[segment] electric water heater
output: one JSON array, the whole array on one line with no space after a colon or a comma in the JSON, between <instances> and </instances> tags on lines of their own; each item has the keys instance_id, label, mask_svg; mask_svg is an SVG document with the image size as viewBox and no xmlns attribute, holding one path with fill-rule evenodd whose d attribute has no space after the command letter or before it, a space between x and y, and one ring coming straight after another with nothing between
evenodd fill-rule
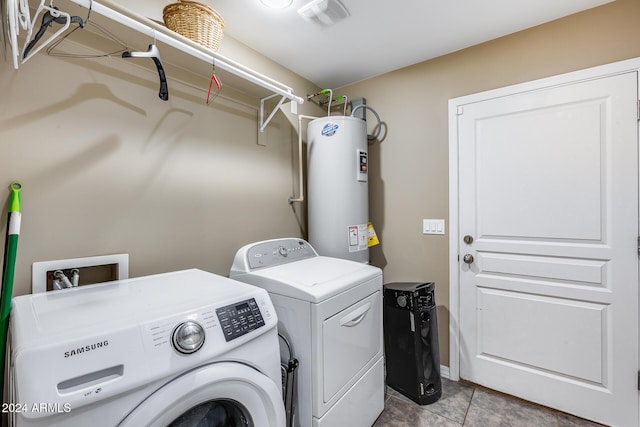
<instances>
[{"instance_id":1,"label":"electric water heater","mask_svg":"<svg viewBox=\"0 0 640 427\"><path fill-rule=\"evenodd\" d=\"M359 118L343 116L329 116L310 121L307 130L307 162L308 240L320 255L329 256L363 262L369 262L368 237L367 225L369 221L368 200L368 147L366 122Z\"/></svg>"}]
</instances>

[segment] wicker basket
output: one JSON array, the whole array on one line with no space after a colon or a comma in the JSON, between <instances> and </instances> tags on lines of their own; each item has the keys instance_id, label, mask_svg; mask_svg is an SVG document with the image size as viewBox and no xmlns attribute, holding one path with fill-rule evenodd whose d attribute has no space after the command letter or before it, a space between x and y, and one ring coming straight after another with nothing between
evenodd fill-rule
<instances>
[{"instance_id":1,"label":"wicker basket","mask_svg":"<svg viewBox=\"0 0 640 427\"><path fill-rule=\"evenodd\" d=\"M178 2L167 5L163 10L163 17L165 25L170 29L188 38L201 45L216 51L219 49L223 37L224 21L222 17L214 10L208 6L192 1L182 0L178 0Z\"/></svg>"}]
</instances>

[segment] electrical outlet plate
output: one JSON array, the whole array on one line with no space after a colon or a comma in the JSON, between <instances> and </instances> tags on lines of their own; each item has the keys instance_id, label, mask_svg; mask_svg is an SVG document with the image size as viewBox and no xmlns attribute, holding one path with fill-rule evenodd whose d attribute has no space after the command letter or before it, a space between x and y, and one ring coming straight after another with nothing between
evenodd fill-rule
<instances>
[{"instance_id":1,"label":"electrical outlet plate","mask_svg":"<svg viewBox=\"0 0 640 427\"><path fill-rule=\"evenodd\" d=\"M109 255L60 260L37 262L33 263L32 268L32 293L47 292L47 277L48 273L56 270L67 270L77 268L81 270L85 268L107 266L115 266L116 275L111 279L116 280L127 279L129 276L129 254L115 254Z\"/></svg>"},{"instance_id":2,"label":"electrical outlet plate","mask_svg":"<svg viewBox=\"0 0 640 427\"><path fill-rule=\"evenodd\" d=\"M430 234L445 235L445 219L423 219L423 234Z\"/></svg>"}]
</instances>

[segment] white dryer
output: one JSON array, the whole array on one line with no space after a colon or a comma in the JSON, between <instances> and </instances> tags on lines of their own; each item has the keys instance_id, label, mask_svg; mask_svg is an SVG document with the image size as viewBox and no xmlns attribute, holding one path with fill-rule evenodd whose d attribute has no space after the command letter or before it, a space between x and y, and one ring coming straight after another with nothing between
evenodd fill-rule
<instances>
[{"instance_id":1,"label":"white dryer","mask_svg":"<svg viewBox=\"0 0 640 427\"><path fill-rule=\"evenodd\" d=\"M181 271L59 291L15 297L11 310L10 397L7 408L12 426L35 426L163 426L231 425L284 427L285 414L282 396L276 314L268 295L264 290L199 270Z\"/></svg>"},{"instance_id":2,"label":"white dryer","mask_svg":"<svg viewBox=\"0 0 640 427\"><path fill-rule=\"evenodd\" d=\"M295 357L299 360L296 394L294 401L295 425L302 426L333 427L337 426L370 427L384 408L384 380L382 326L382 273L380 269L366 264L341 259L319 256L309 243L301 239L287 238L254 243L243 247L236 254L230 274L231 278L266 289L269 293L279 319L278 330L291 341Z\"/></svg>"}]
</instances>

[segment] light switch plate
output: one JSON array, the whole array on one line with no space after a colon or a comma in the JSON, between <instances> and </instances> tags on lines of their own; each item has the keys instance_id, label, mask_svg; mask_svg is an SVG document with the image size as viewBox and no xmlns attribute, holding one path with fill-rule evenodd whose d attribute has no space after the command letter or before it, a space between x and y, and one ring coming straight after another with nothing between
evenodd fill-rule
<instances>
[{"instance_id":1,"label":"light switch plate","mask_svg":"<svg viewBox=\"0 0 640 427\"><path fill-rule=\"evenodd\" d=\"M427 234L444 235L445 233L445 219L423 219L423 234Z\"/></svg>"}]
</instances>

